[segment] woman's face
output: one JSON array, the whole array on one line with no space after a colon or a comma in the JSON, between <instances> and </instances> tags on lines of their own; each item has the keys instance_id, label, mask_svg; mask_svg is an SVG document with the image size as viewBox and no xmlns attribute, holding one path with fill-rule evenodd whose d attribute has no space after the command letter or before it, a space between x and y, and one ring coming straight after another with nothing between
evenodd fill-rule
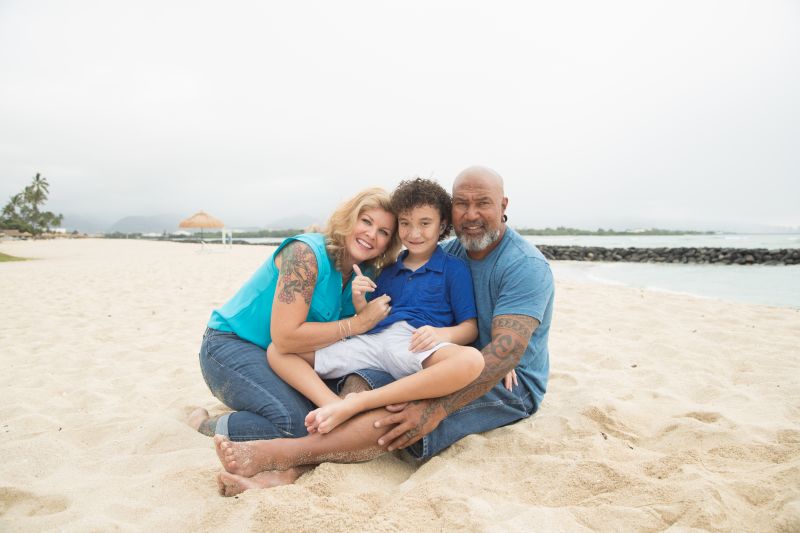
<instances>
[{"instance_id":1,"label":"woman's face","mask_svg":"<svg viewBox=\"0 0 800 533\"><path fill-rule=\"evenodd\" d=\"M393 214L380 208L366 209L360 214L353 230L345 240L346 249L353 263L357 264L378 257L387 249L396 226L396 219Z\"/></svg>"}]
</instances>

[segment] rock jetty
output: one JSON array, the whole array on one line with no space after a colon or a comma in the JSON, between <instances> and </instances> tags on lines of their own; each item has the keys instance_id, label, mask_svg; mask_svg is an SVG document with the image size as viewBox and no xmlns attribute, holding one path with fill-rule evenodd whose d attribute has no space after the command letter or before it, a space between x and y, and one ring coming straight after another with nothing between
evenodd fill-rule
<instances>
[{"instance_id":1,"label":"rock jetty","mask_svg":"<svg viewBox=\"0 0 800 533\"><path fill-rule=\"evenodd\" d=\"M548 259L581 261L626 262L699 264L729 264L750 265L754 264L775 265L793 265L800 264L800 249L754 249L699 247L651 248L611 248L549 245L536 245Z\"/></svg>"}]
</instances>

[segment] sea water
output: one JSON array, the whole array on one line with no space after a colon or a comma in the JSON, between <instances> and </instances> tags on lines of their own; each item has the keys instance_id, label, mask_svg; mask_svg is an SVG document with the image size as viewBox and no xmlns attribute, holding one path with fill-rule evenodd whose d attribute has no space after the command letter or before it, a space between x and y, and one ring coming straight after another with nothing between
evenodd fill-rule
<instances>
[{"instance_id":1,"label":"sea water","mask_svg":"<svg viewBox=\"0 0 800 533\"><path fill-rule=\"evenodd\" d=\"M648 236L644 235L609 236L590 235L586 236L526 236L533 244L615 248L625 248L629 247L648 248L707 247L730 248L742 248L791 249L800 248L800 234L715 234L709 235Z\"/></svg>"},{"instance_id":2,"label":"sea water","mask_svg":"<svg viewBox=\"0 0 800 533\"><path fill-rule=\"evenodd\" d=\"M800 309L800 265L711 265L553 261L553 271L557 279L587 282L608 283L687 294L723 300L787 307ZM800 247L800 235L743 235L625 236L614 237L584 236L571 237L531 236L525 238L536 244L546 244L611 247L720 247L780 249Z\"/></svg>"}]
</instances>

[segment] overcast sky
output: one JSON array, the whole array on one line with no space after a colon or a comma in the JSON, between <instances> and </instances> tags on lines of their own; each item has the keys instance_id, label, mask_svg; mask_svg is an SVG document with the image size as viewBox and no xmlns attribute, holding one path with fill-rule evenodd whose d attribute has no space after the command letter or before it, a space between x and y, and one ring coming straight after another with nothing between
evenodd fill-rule
<instances>
[{"instance_id":1,"label":"overcast sky","mask_svg":"<svg viewBox=\"0 0 800 533\"><path fill-rule=\"evenodd\" d=\"M531 2L318 2L22 1L0 0L0 200L3 204L39 171L51 182L50 210L112 220L128 215L182 214L204 209L232 226L259 225L300 213L325 217L338 202L365 186L393 187L400 179L418 175L437 178L448 189L460 169L476 163L493 167L505 177L511 223L518 226L657 227L740 230L765 226L800 226L800 1Z\"/></svg>"}]
</instances>

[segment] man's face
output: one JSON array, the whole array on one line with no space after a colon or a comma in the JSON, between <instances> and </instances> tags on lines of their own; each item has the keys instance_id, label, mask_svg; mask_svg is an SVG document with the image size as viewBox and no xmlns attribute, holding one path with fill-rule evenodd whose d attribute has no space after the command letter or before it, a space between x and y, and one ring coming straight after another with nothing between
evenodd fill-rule
<instances>
[{"instance_id":1,"label":"man's face","mask_svg":"<svg viewBox=\"0 0 800 533\"><path fill-rule=\"evenodd\" d=\"M502 218L508 201L503 196L501 190L488 181L477 178L468 178L459 182L453 191L453 203L452 210L453 226L459 240L466 250L472 252L480 252L494 244L500 237L502 233Z\"/></svg>"}]
</instances>

